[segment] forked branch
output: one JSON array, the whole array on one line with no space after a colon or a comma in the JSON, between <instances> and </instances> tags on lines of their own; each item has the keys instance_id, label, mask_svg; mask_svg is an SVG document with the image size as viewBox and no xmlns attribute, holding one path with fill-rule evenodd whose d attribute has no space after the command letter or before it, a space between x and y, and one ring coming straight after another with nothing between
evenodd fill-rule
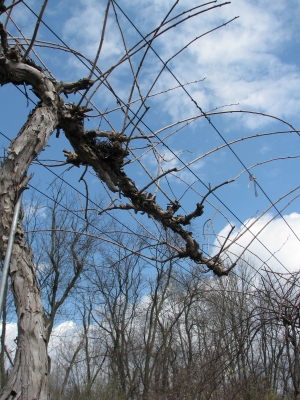
<instances>
[{"instance_id":1,"label":"forked branch","mask_svg":"<svg viewBox=\"0 0 300 400\"><path fill-rule=\"evenodd\" d=\"M181 237L185 243L185 248L177 248L177 257L183 258L188 257L195 262L200 264L204 264L218 276L227 275L228 273L223 264L221 259L212 260L205 257L199 249L199 245L190 232L182 227L191 223L191 220L203 214L203 204L198 204L195 211L186 216L174 216L180 207L179 203L175 201L169 204L165 210L160 207L153 196L148 196L146 192L138 190L135 184L127 175L123 170L124 160L128 153L122 146L123 141L120 135L111 132L111 136L106 133L105 135L108 140L97 140L96 136L94 131L84 131L83 121L83 117L77 112L78 108L63 106L59 124L64 131L75 151L73 152L64 150L68 162L77 165L90 165L94 170L102 181L105 182L109 189L114 192L119 192L125 197L129 199L133 207L136 212L146 213L150 217L161 224L165 229L169 229Z\"/></svg>"}]
</instances>

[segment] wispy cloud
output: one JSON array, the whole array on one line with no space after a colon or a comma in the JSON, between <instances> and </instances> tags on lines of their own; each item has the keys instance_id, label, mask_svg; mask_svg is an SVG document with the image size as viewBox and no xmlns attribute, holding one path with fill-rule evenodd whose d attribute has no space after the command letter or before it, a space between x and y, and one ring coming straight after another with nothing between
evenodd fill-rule
<instances>
[{"instance_id":1,"label":"wispy cloud","mask_svg":"<svg viewBox=\"0 0 300 400\"><path fill-rule=\"evenodd\" d=\"M165 62L194 38L228 21L238 15L238 20L201 38L186 49L168 65L182 83L207 77L205 81L200 84L189 86L189 93L205 111L224 105L239 103L237 109L248 109L270 113L282 118L292 119L300 106L299 86L300 82L300 73L293 61L286 56L286 49L297 37L297 28L293 14L300 11L299 2L292 0L288 2L281 0L274 4L261 0L250 2L246 0L233 0L231 5L224 6L190 19L177 27L169 31L153 42L154 48ZM87 3L81 0L71 10L71 17L64 23L63 32L64 38L72 47L77 49L91 59L95 57L99 43L105 9L105 5L93 0ZM169 1L146 1L142 3L134 1L129 5L120 1L120 4L128 14L143 35L159 25L173 3ZM104 70L114 64L124 53L122 41L114 18L111 13L107 25L104 44L100 59L99 66ZM181 89L169 93L167 97L158 97L157 101L165 112L175 120L200 112ZM163 65L150 49L145 62L142 89L145 94ZM128 45L140 39L139 35L117 9ZM167 71L161 76L152 92L163 90L178 84ZM126 80L129 76L125 64L118 68L118 78L113 83L116 90L123 91ZM243 117L243 122L252 129L265 124L270 121L259 117L235 115L239 120ZM189 0L175 8L171 16L196 5L194 1ZM80 66L73 62L72 67Z\"/></svg>"},{"instance_id":2,"label":"wispy cloud","mask_svg":"<svg viewBox=\"0 0 300 400\"><path fill-rule=\"evenodd\" d=\"M71 17L65 22L63 30L63 36L74 49L78 50L87 57L93 61L97 52L101 36L105 11L105 4L94 0L87 2L80 0L75 7L71 8ZM121 38L114 26L115 25L112 16L108 20L103 46L100 58L100 66L104 70L112 65L121 55L122 47L120 46Z\"/></svg>"},{"instance_id":3,"label":"wispy cloud","mask_svg":"<svg viewBox=\"0 0 300 400\"><path fill-rule=\"evenodd\" d=\"M299 258L300 245L299 241L287 225L289 225L300 238L300 214L295 212L288 215L284 215L285 222L281 217L274 220L272 214L267 214L260 219L253 225L254 219L245 220L244 226L234 231L230 237L230 241L234 241L236 237L241 236L230 248L229 253L233 260L242 253L246 246L251 243L243 257L252 261L256 269L261 268L271 269L277 272L288 272L299 271L300 267ZM220 242L214 241L217 249L227 236L230 230L229 224L220 231L218 237ZM253 239L256 234L258 239ZM246 231L246 225L250 231ZM244 232L242 236L239 235Z\"/></svg>"},{"instance_id":4,"label":"wispy cloud","mask_svg":"<svg viewBox=\"0 0 300 400\"><path fill-rule=\"evenodd\" d=\"M297 27L290 23L293 6L299 10L299 5L295 2L288 3L280 1L274 6L266 7L265 1L248 2L243 0L235 1L231 5L206 13L198 18L194 18L178 28L177 34L171 30L160 43L161 47L159 52L164 61L195 37L230 19L236 15L241 16L232 23L202 38L186 49L170 67L182 83L196 79L208 77L202 84L189 88L189 92L202 108L206 110L226 104L239 103L239 108L248 108L290 118L296 113L300 105L300 98L298 89L300 81L299 69L285 57L284 50L291 40L295 38ZM192 115L196 110L190 99L186 95L176 93L170 93L169 100L165 105L165 110L171 114L174 119L182 116ZM159 81L158 85L159 89L174 85L174 79L170 76ZM263 119L256 119L256 124L251 117L246 117L246 123L253 128L262 123Z\"/></svg>"}]
</instances>

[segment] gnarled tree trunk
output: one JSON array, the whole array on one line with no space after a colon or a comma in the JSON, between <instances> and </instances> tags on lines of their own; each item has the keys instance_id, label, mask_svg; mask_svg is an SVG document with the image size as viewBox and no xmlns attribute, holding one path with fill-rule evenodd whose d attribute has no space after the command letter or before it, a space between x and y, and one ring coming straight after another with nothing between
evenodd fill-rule
<instances>
[{"instance_id":1,"label":"gnarled tree trunk","mask_svg":"<svg viewBox=\"0 0 300 400\"><path fill-rule=\"evenodd\" d=\"M2 45L4 52L0 57L0 83L23 83L31 85L41 100L21 130L19 134L11 143L8 156L4 161L0 171L0 247L1 257L4 259L15 203L28 182L27 171L35 156L41 152L47 144L49 137L57 125L57 111L59 99L52 82L39 70L22 62L16 53L7 46L4 28L0 26ZM19 222L13 249L10 266L10 274L18 319L18 345L16 353L14 367L11 373L7 384L0 394L0 399L18 398L22 395L24 399L48 399L48 381L47 328L44 321L44 313L39 289L35 274L32 254L29 248L24 244L21 222Z\"/></svg>"},{"instance_id":2,"label":"gnarled tree trunk","mask_svg":"<svg viewBox=\"0 0 300 400\"><path fill-rule=\"evenodd\" d=\"M26 246L23 240L23 235L21 223L19 224L15 239L10 266L10 274L18 319L18 346L16 354L14 367L6 387L1 391L0 399L18 398L21 393L25 399L48 399L48 373L47 336L40 290L35 275L32 253ZM57 123L55 104L47 105L39 104L22 129L19 135L11 144L9 156L4 162L0 171L0 242L1 256L4 257L15 204L18 197L28 181L27 174L29 166L33 159L45 146L49 137Z\"/></svg>"}]
</instances>

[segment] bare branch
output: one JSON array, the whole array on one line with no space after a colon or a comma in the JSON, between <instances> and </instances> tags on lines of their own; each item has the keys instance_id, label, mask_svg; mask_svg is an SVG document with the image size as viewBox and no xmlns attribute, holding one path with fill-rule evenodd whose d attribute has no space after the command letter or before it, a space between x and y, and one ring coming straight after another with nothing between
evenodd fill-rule
<instances>
[{"instance_id":1,"label":"bare branch","mask_svg":"<svg viewBox=\"0 0 300 400\"><path fill-rule=\"evenodd\" d=\"M142 189L141 189L139 193L142 193L143 192L162 177L166 175L171 173L172 172L177 171L177 168L175 167L173 168L172 168L164 172L163 172L155 178Z\"/></svg>"},{"instance_id":2,"label":"bare branch","mask_svg":"<svg viewBox=\"0 0 300 400\"><path fill-rule=\"evenodd\" d=\"M44 0L44 2L43 4L39 15L38 18L30 44L23 57L22 60L24 62L29 54L32 47L36 38L42 17L47 5L48 1L49 0Z\"/></svg>"},{"instance_id":3,"label":"bare branch","mask_svg":"<svg viewBox=\"0 0 300 400\"><path fill-rule=\"evenodd\" d=\"M94 81L89 79L90 78L83 78L78 81L74 82L57 82L55 86L58 93L64 93L67 97L67 94L75 93L80 90L90 88L94 83ZM93 109L85 109L89 111Z\"/></svg>"},{"instance_id":4,"label":"bare branch","mask_svg":"<svg viewBox=\"0 0 300 400\"><path fill-rule=\"evenodd\" d=\"M1 45L3 49L4 54L7 55L8 55L10 49L8 44L7 37L7 33L3 26L3 25L0 21L0 31Z\"/></svg>"},{"instance_id":5,"label":"bare branch","mask_svg":"<svg viewBox=\"0 0 300 400\"><path fill-rule=\"evenodd\" d=\"M103 45L106 28L106 27L111 0L108 0L107 3L103 25L101 35L100 41L96 56L89 74L88 79L91 79L94 74L94 70L95 70L98 60L99 59L101 50ZM82 101L86 96L87 93L89 89L89 87L87 87L78 104L79 107ZM86 104L86 108L89 103L89 99L88 99Z\"/></svg>"},{"instance_id":6,"label":"bare branch","mask_svg":"<svg viewBox=\"0 0 300 400\"><path fill-rule=\"evenodd\" d=\"M86 193L86 200L85 215L85 219L88 220L88 218L87 214L89 198L88 185L85 179L84 180L84 176L88 168L88 165L86 165L85 169L78 182L83 181L85 185Z\"/></svg>"},{"instance_id":7,"label":"bare branch","mask_svg":"<svg viewBox=\"0 0 300 400\"><path fill-rule=\"evenodd\" d=\"M104 18L100 41L96 56L91 69L88 79L91 79L99 58L101 51L103 45L106 28L109 10L111 0L108 0Z\"/></svg>"}]
</instances>

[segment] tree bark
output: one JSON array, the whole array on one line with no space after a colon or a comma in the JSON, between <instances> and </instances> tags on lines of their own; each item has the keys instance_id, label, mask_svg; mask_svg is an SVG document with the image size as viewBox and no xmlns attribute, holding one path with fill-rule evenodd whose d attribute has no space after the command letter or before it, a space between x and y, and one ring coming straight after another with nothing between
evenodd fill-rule
<instances>
[{"instance_id":1,"label":"tree bark","mask_svg":"<svg viewBox=\"0 0 300 400\"><path fill-rule=\"evenodd\" d=\"M32 253L24 243L21 222L19 222L13 249L10 266L10 274L18 319L18 346L15 358L15 363L7 384L0 394L0 399L15 399L22 394L24 399L34 399L44 400L48 399L48 375L47 336L40 290L35 275ZM8 157L4 162L0 171L0 244L1 256L4 258L15 202L28 181L27 172L31 162L34 158L45 146L57 123L56 108L52 102L50 106L39 104L34 111L22 129L18 137L12 141Z\"/></svg>"},{"instance_id":2,"label":"tree bark","mask_svg":"<svg viewBox=\"0 0 300 400\"><path fill-rule=\"evenodd\" d=\"M8 156L4 161L0 170L0 257L4 260L15 204L18 198L26 186L30 178L27 174L30 165L34 159L45 147L51 134L58 126L58 111L65 104L59 94L63 91L70 93L89 86L92 81L84 79L77 82L65 83L58 83L49 79L42 69L22 58L18 46L10 48L7 41L7 33L0 22L0 36L3 53L0 53L0 85L11 83L17 84L31 85L33 92L39 97L40 101L15 139L11 142L8 152ZM14 366L7 383L0 393L0 400L15 399L19 398L45 400L49 398L47 342L50 335L52 325L46 323L41 297L41 292L37 282L34 268L32 252L26 245L23 236L22 223L19 222L10 264L10 275L18 319L18 347L16 353Z\"/></svg>"},{"instance_id":3,"label":"tree bark","mask_svg":"<svg viewBox=\"0 0 300 400\"><path fill-rule=\"evenodd\" d=\"M4 51L0 58L0 84L15 83L30 84L41 101L29 116L27 121L16 138L12 141L8 150L8 156L4 161L0 171L0 256L4 259L15 203L31 178L27 176L28 168L33 160L45 147L51 134L57 125L57 111L60 100L53 83L38 69L21 62L15 53L10 53L5 41L6 34L1 24L0 29L2 44ZM15 358L14 366L7 383L0 393L0 400L16 398L45 400L49 398L48 383L47 330L44 320L44 313L40 291L36 278L31 250L26 246L23 237L22 223L19 221L14 243L10 266L11 288L13 292L18 320L18 345Z\"/></svg>"}]
</instances>

